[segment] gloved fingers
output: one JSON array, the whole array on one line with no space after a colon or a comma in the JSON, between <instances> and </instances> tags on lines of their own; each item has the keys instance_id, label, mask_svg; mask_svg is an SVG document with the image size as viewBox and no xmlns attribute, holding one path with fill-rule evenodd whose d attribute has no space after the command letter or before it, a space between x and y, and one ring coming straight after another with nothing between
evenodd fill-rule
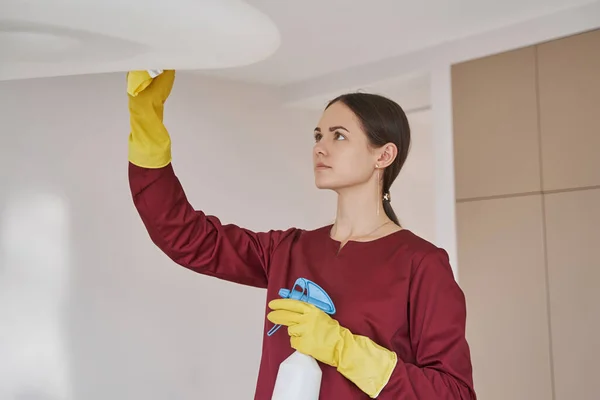
<instances>
[{"instance_id":1,"label":"gloved fingers","mask_svg":"<svg viewBox=\"0 0 600 400\"><path fill-rule=\"evenodd\" d=\"M302 341L301 337L290 336L290 344L293 349L300 351L301 348L302 350Z\"/></svg>"},{"instance_id":2,"label":"gloved fingers","mask_svg":"<svg viewBox=\"0 0 600 400\"><path fill-rule=\"evenodd\" d=\"M295 325L299 324L302 318L302 314L299 314L295 312L284 310L277 310L271 312L267 315L267 319L273 323L276 324L288 326Z\"/></svg>"},{"instance_id":3,"label":"gloved fingers","mask_svg":"<svg viewBox=\"0 0 600 400\"><path fill-rule=\"evenodd\" d=\"M169 96L173 86L175 78L175 70L165 70L159 75L153 78L149 74L147 71L131 71L127 73L128 93L133 97L137 97L139 101L148 100L157 101L161 103L166 101Z\"/></svg>"},{"instance_id":4,"label":"gloved fingers","mask_svg":"<svg viewBox=\"0 0 600 400\"><path fill-rule=\"evenodd\" d=\"M152 79L147 71L139 70L141 71L129 71L127 74L127 91L129 95L135 97L141 92L148 87L152 80Z\"/></svg>"},{"instance_id":5,"label":"gloved fingers","mask_svg":"<svg viewBox=\"0 0 600 400\"><path fill-rule=\"evenodd\" d=\"M288 328L288 335L292 338L298 338L304 335L306 331L306 325L304 324L293 324L295 325L290 325Z\"/></svg>"},{"instance_id":6,"label":"gloved fingers","mask_svg":"<svg viewBox=\"0 0 600 400\"><path fill-rule=\"evenodd\" d=\"M156 86L155 90L159 91L161 99L164 101L168 98L172 90L175 78L175 70L165 70L159 75L153 79L152 85Z\"/></svg>"},{"instance_id":7,"label":"gloved fingers","mask_svg":"<svg viewBox=\"0 0 600 400\"><path fill-rule=\"evenodd\" d=\"M306 303L302 301L291 299L276 299L269 302L269 307L274 310L285 310L293 312L300 314L305 314L314 310L316 307L310 304Z\"/></svg>"}]
</instances>

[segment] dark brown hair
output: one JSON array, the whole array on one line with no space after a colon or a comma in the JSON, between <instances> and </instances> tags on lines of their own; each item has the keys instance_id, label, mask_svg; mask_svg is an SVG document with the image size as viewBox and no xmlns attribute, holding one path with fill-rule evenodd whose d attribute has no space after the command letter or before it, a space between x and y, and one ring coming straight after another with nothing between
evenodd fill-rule
<instances>
[{"instance_id":1,"label":"dark brown hair","mask_svg":"<svg viewBox=\"0 0 600 400\"><path fill-rule=\"evenodd\" d=\"M383 174L381 195L384 212L395 224L400 225L398 218L393 210L390 199L384 199L384 195L389 195L390 187L398 175L408 156L411 135L408 120L404 111L397 103L381 95L356 92L340 95L328 103L325 109L337 102L343 103L356 115L372 146L377 148L389 143L395 144L398 150L396 158L385 170Z\"/></svg>"}]
</instances>

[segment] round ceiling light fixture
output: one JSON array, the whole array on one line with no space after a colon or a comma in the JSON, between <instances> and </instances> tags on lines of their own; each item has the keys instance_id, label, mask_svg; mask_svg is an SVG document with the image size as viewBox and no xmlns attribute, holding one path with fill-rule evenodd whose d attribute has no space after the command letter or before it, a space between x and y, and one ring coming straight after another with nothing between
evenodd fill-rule
<instances>
[{"instance_id":1,"label":"round ceiling light fixture","mask_svg":"<svg viewBox=\"0 0 600 400\"><path fill-rule=\"evenodd\" d=\"M0 59L0 79L13 79L74 74L124 71L135 69L212 69L244 66L266 59L276 51L280 44L280 34L272 19L242 0L105 0L101 2L96 0L5 0L0 7L0 47L3 53Z\"/></svg>"}]
</instances>

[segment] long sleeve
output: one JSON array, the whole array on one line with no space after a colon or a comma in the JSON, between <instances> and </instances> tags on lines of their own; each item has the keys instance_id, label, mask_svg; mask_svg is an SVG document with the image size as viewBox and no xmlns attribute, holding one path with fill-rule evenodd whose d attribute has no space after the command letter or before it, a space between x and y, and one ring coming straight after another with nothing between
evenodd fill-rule
<instances>
[{"instance_id":1,"label":"long sleeve","mask_svg":"<svg viewBox=\"0 0 600 400\"><path fill-rule=\"evenodd\" d=\"M183 189L170 163L163 168L145 168L129 163L129 182L134 204L143 222L152 241L170 258L178 264L196 272L233 282L251 286L265 288L267 284L271 255L280 240L291 231L275 231L256 233L234 225L224 225L215 217L193 209L187 199Z\"/></svg>"},{"instance_id":2,"label":"long sleeve","mask_svg":"<svg viewBox=\"0 0 600 400\"><path fill-rule=\"evenodd\" d=\"M377 398L383 400L476 400L472 377L472 367L469 347L465 337L466 321L466 306L464 294L454 279L446 252L440 249L426 255L416 268L412 278L409 296L409 317L411 344L415 355L414 364L399 359L388 383Z\"/></svg>"}]
</instances>

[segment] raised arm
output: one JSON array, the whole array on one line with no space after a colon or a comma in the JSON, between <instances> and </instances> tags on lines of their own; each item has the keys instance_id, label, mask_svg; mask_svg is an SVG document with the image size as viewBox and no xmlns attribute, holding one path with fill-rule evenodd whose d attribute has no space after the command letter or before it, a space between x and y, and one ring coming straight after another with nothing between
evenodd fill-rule
<instances>
[{"instance_id":1,"label":"raised arm","mask_svg":"<svg viewBox=\"0 0 600 400\"><path fill-rule=\"evenodd\" d=\"M127 75L128 97L131 129L129 139L129 183L134 204L152 241L177 264L199 273L250 286L266 287L269 273L270 258L274 249L286 233L278 231L256 233L234 225L224 225L215 217L196 210L189 203L171 164L171 138L163 122L164 105L174 84L175 71L167 70L153 79L146 71L132 71Z\"/></svg>"}]
</instances>

